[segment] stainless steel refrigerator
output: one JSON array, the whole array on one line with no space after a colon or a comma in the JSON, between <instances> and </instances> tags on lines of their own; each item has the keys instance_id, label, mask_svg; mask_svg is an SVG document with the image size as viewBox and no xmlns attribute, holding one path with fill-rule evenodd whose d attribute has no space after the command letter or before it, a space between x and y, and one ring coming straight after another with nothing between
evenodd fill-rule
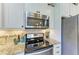
<instances>
[{"instance_id":1,"label":"stainless steel refrigerator","mask_svg":"<svg viewBox=\"0 0 79 59\"><path fill-rule=\"evenodd\" d=\"M61 27L62 25L61 29L62 28L61 32L62 36L61 34L62 40L62 55L78 55L79 53L79 15L75 15L77 16L67 17L69 18L63 18L62 20Z\"/></svg>"}]
</instances>

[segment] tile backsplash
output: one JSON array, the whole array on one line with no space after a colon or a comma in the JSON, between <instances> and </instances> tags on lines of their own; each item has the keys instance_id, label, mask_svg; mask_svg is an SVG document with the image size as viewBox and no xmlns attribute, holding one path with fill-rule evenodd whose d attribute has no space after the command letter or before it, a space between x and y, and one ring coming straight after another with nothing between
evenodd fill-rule
<instances>
[{"instance_id":1,"label":"tile backsplash","mask_svg":"<svg viewBox=\"0 0 79 59\"><path fill-rule=\"evenodd\" d=\"M18 36L20 36L20 38L26 34L27 33L44 33L46 37L48 35L50 31L48 30L50 29L28 29L26 30L0 30L0 45L3 44L8 44L6 43L11 44L13 44L15 42L12 40L17 39L18 39Z\"/></svg>"}]
</instances>

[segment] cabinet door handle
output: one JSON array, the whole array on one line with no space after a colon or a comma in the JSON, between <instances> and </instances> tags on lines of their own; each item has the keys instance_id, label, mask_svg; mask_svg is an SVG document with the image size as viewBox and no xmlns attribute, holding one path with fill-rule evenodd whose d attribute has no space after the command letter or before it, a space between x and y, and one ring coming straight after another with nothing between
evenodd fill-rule
<instances>
[{"instance_id":1,"label":"cabinet door handle","mask_svg":"<svg viewBox=\"0 0 79 59\"><path fill-rule=\"evenodd\" d=\"M60 47L55 47L58 48Z\"/></svg>"},{"instance_id":2,"label":"cabinet door handle","mask_svg":"<svg viewBox=\"0 0 79 59\"><path fill-rule=\"evenodd\" d=\"M21 27L23 28L25 26L22 25Z\"/></svg>"},{"instance_id":3,"label":"cabinet door handle","mask_svg":"<svg viewBox=\"0 0 79 59\"><path fill-rule=\"evenodd\" d=\"M59 53L59 51L55 52L58 53Z\"/></svg>"}]
</instances>

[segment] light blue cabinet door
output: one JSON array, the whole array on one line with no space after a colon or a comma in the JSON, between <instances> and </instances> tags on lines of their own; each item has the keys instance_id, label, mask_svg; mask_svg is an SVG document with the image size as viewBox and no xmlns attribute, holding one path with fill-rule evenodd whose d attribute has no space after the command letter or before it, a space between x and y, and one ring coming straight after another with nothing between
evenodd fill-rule
<instances>
[{"instance_id":1,"label":"light blue cabinet door","mask_svg":"<svg viewBox=\"0 0 79 59\"><path fill-rule=\"evenodd\" d=\"M4 13L3 17L4 21L4 28L22 28L24 24L24 4L22 3L4 3L3 6L3 11L4 9L3 15Z\"/></svg>"},{"instance_id":2,"label":"light blue cabinet door","mask_svg":"<svg viewBox=\"0 0 79 59\"><path fill-rule=\"evenodd\" d=\"M0 29L2 26L2 3L0 3Z\"/></svg>"}]
</instances>

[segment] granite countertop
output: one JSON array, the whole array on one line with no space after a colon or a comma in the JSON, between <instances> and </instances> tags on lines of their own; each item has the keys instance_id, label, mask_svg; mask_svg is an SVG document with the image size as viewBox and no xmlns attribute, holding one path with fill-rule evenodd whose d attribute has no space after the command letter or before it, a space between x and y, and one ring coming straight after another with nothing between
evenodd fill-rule
<instances>
[{"instance_id":1,"label":"granite countertop","mask_svg":"<svg viewBox=\"0 0 79 59\"><path fill-rule=\"evenodd\" d=\"M25 46L23 45L0 45L0 55L14 55L19 52L24 52L24 50Z\"/></svg>"},{"instance_id":2,"label":"granite countertop","mask_svg":"<svg viewBox=\"0 0 79 59\"><path fill-rule=\"evenodd\" d=\"M47 38L49 39L44 39L48 41L50 45L53 44L53 45L56 44L60 44L62 42L56 41L58 40Z\"/></svg>"}]
</instances>

